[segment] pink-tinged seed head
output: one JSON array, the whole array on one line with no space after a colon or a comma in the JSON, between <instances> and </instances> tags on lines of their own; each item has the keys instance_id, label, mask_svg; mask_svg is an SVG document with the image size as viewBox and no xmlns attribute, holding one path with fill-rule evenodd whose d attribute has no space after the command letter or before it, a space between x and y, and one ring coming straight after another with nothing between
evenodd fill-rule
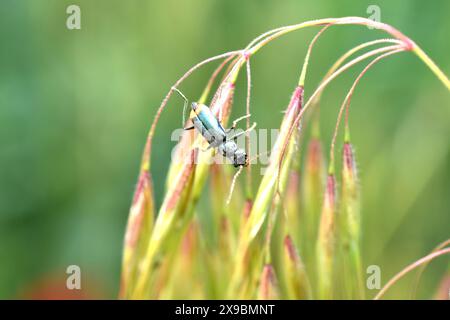
<instances>
[{"instance_id":1,"label":"pink-tinged seed head","mask_svg":"<svg viewBox=\"0 0 450 320\"><path fill-rule=\"evenodd\" d=\"M182 240L182 244L181 246L183 255L188 259L192 258L195 254L195 251L198 246L197 242L198 240L197 238L198 226L196 222L197 221L193 221L188 228L188 229Z\"/></svg>"},{"instance_id":2,"label":"pink-tinged seed head","mask_svg":"<svg viewBox=\"0 0 450 320\"><path fill-rule=\"evenodd\" d=\"M311 173L315 173L322 169L323 165L323 157L321 144L320 140L314 138L310 142L308 148L307 168Z\"/></svg>"},{"instance_id":3,"label":"pink-tinged seed head","mask_svg":"<svg viewBox=\"0 0 450 320\"><path fill-rule=\"evenodd\" d=\"M188 162L182 169L182 176L178 181L177 185L170 196L167 203L166 211L171 211L175 208L178 203L182 193L191 177L195 169L195 164L197 163L196 159L198 154L197 149L191 151Z\"/></svg>"},{"instance_id":4,"label":"pink-tinged seed head","mask_svg":"<svg viewBox=\"0 0 450 320\"><path fill-rule=\"evenodd\" d=\"M318 295L319 299L331 299L333 295L333 280L334 262L336 251L335 245L336 215L336 203L335 178L332 174L328 175L320 221L318 238L316 251L317 261L316 265L318 281Z\"/></svg>"},{"instance_id":5,"label":"pink-tinged seed head","mask_svg":"<svg viewBox=\"0 0 450 320\"><path fill-rule=\"evenodd\" d=\"M357 174L357 170L354 158L354 155L352 146L349 142L344 144L343 155L343 163L344 165L343 170L347 171L349 175L350 175L354 178L356 178Z\"/></svg>"},{"instance_id":6,"label":"pink-tinged seed head","mask_svg":"<svg viewBox=\"0 0 450 320\"><path fill-rule=\"evenodd\" d=\"M153 198L152 185L150 175L148 171L144 170L140 174L134 195L130 211L126 234L125 235L125 246L135 247L138 238L141 232L146 216L148 216L147 223L152 224L154 207Z\"/></svg>"},{"instance_id":7,"label":"pink-tinged seed head","mask_svg":"<svg viewBox=\"0 0 450 320\"><path fill-rule=\"evenodd\" d=\"M235 84L232 82L224 81L219 87L216 92L210 107L212 112L217 117L222 119L219 120L227 119L230 113L234 95L235 89Z\"/></svg>"},{"instance_id":8,"label":"pink-tinged seed head","mask_svg":"<svg viewBox=\"0 0 450 320\"><path fill-rule=\"evenodd\" d=\"M299 172L295 170L291 170L289 174L289 178L288 182L287 191L288 197L296 198L298 196L299 188L300 177ZM298 200L299 199L295 200L298 201Z\"/></svg>"},{"instance_id":9,"label":"pink-tinged seed head","mask_svg":"<svg viewBox=\"0 0 450 320\"><path fill-rule=\"evenodd\" d=\"M325 198L327 202L327 204L331 207L329 208L334 208L335 204L335 197L336 183L334 175L328 175L327 180L326 194Z\"/></svg>"},{"instance_id":10,"label":"pink-tinged seed head","mask_svg":"<svg viewBox=\"0 0 450 320\"><path fill-rule=\"evenodd\" d=\"M259 299L266 300L271 300L279 298L279 291L278 282L272 265L267 263L264 267L262 272L260 284Z\"/></svg>"},{"instance_id":11,"label":"pink-tinged seed head","mask_svg":"<svg viewBox=\"0 0 450 320\"><path fill-rule=\"evenodd\" d=\"M291 235L286 235L284 241L284 245L289 258L289 259L295 263L298 263L299 257L291 237L289 236Z\"/></svg>"},{"instance_id":12,"label":"pink-tinged seed head","mask_svg":"<svg viewBox=\"0 0 450 320\"><path fill-rule=\"evenodd\" d=\"M290 113L294 113L294 117L291 122L293 122L295 118L298 114L300 112L303 102L303 96L304 90L303 86L297 86L292 94L289 104L286 110L286 113L284 118L286 119L290 117Z\"/></svg>"},{"instance_id":13,"label":"pink-tinged seed head","mask_svg":"<svg viewBox=\"0 0 450 320\"><path fill-rule=\"evenodd\" d=\"M282 274L285 276L282 278L284 281L284 287L286 290L286 297L290 299L306 299L310 298L311 294L311 290L310 285L307 274L302 261L300 257L293 241L290 235L286 235L284 239L284 252L281 267L283 269Z\"/></svg>"},{"instance_id":14,"label":"pink-tinged seed head","mask_svg":"<svg viewBox=\"0 0 450 320\"><path fill-rule=\"evenodd\" d=\"M437 291L435 294L434 298L437 300L448 300L450 299L449 295L450 291L450 275L448 274L446 274L443 278L440 283Z\"/></svg>"},{"instance_id":15,"label":"pink-tinged seed head","mask_svg":"<svg viewBox=\"0 0 450 320\"><path fill-rule=\"evenodd\" d=\"M253 201L250 199L246 199L245 202L243 212L243 217L246 221L249 216L253 205Z\"/></svg>"}]
</instances>

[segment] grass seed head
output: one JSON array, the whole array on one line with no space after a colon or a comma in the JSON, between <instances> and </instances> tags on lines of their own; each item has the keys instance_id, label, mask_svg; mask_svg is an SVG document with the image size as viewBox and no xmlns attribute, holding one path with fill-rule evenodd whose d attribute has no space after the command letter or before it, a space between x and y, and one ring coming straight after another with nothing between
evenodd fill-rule
<instances>
[{"instance_id":1,"label":"grass seed head","mask_svg":"<svg viewBox=\"0 0 450 320\"><path fill-rule=\"evenodd\" d=\"M355 161L353 148L350 143L345 143L343 151L342 180L342 216L345 216L348 235L353 241L359 241L360 233L360 194L357 169Z\"/></svg>"},{"instance_id":2,"label":"grass seed head","mask_svg":"<svg viewBox=\"0 0 450 320\"><path fill-rule=\"evenodd\" d=\"M150 174L147 170L142 170L140 174L130 210L125 234L122 264L121 286L119 296L123 298L128 295L129 287L135 278L138 266L145 251L147 242L150 237L153 225L154 217L154 208L153 189Z\"/></svg>"},{"instance_id":3,"label":"grass seed head","mask_svg":"<svg viewBox=\"0 0 450 320\"><path fill-rule=\"evenodd\" d=\"M305 162L303 175L301 185L301 202L302 226L301 230L302 244L301 248L304 253L304 257L308 263L313 260L314 252L314 245L311 246L311 239L317 239L317 232L319 224L321 208L323 204L324 187L326 182L325 167L325 162L321 142L316 134L314 135L309 142Z\"/></svg>"},{"instance_id":4,"label":"grass seed head","mask_svg":"<svg viewBox=\"0 0 450 320\"><path fill-rule=\"evenodd\" d=\"M282 265L284 276L284 286L286 289L286 294L287 298L292 299L311 299L311 292L310 285L306 271L302 261L300 257L293 241L290 235L286 235L284 239L283 256Z\"/></svg>"},{"instance_id":5,"label":"grass seed head","mask_svg":"<svg viewBox=\"0 0 450 320\"><path fill-rule=\"evenodd\" d=\"M295 124L295 120L301 109L303 97L303 87L297 86L293 93L280 127L280 131L270 156L270 161L259 187L248 218L244 223L241 229L236 256L235 268L230 285L229 294L232 296L242 291L242 287L249 286L248 281L243 281L249 271L248 267L254 264L246 262L246 257L253 255L248 251L256 237L261 234L261 228L266 221L268 213L273 203L275 198L281 196L277 192L283 191L287 181L288 175L283 173L287 173L292 159L292 152L296 136L292 134L292 129Z\"/></svg>"},{"instance_id":6,"label":"grass seed head","mask_svg":"<svg viewBox=\"0 0 450 320\"><path fill-rule=\"evenodd\" d=\"M285 225L287 233L291 234L296 244L300 244L301 240L300 234L301 236L300 205L299 197L300 191L300 174L296 169L292 169L289 175L289 179L284 200L284 204L286 215L286 221Z\"/></svg>"},{"instance_id":7,"label":"grass seed head","mask_svg":"<svg viewBox=\"0 0 450 320\"><path fill-rule=\"evenodd\" d=\"M347 298L355 298L360 299L364 297L365 290L360 249L360 230L361 226L360 219L360 193L357 170L353 148L350 142L346 142L343 149L342 182L339 220L338 233L339 238L340 260L342 271L342 280L344 283L345 292Z\"/></svg>"},{"instance_id":8,"label":"grass seed head","mask_svg":"<svg viewBox=\"0 0 450 320\"><path fill-rule=\"evenodd\" d=\"M316 263L317 269L318 298L322 299L331 299L333 295L333 276L334 262L336 250L335 249L336 199L336 194L335 179L334 175L328 175L323 204L318 235L317 247L316 249L317 259Z\"/></svg>"},{"instance_id":9,"label":"grass seed head","mask_svg":"<svg viewBox=\"0 0 450 320\"><path fill-rule=\"evenodd\" d=\"M172 240L177 238L179 233L174 230L178 223L182 221L186 213L189 202L190 196L193 190L193 185L195 174L197 151L195 148L190 154L182 169L177 176L172 186L167 192L156 219L140 268L141 271L137 280L136 287L133 292L132 298L141 299L148 297L150 287L153 282L152 276L156 274L155 270L159 265L157 261L163 259L165 253L170 252L174 248L168 248L169 245L173 245Z\"/></svg>"},{"instance_id":10,"label":"grass seed head","mask_svg":"<svg viewBox=\"0 0 450 320\"><path fill-rule=\"evenodd\" d=\"M258 295L258 299L263 300L273 300L280 299L280 293L278 281L273 266L270 264L266 264L263 269L260 280L260 286Z\"/></svg>"},{"instance_id":11,"label":"grass seed head","mask_svg":"<svg viewBox=\"0 0 450 320\"><path fill-rule=\"evenodd\" d=\"M273 199L274 194L279 186L286 184L286 181L279 181L281 173L281 163L283 160L288 166L292 158L292 153L285 153L285 148L290 142L294 140L295 135L289 135L294 124L295 119L300 112L303 95L303 87L300 86L295 89L288 106L283 120L280 127L280 131L271 153L269 166L266 170L259 187L250 215L247 225L248 229L247 237L251 240L259 232L262 225L265 220L268 210Z\"/></svg>"}]
</instances>

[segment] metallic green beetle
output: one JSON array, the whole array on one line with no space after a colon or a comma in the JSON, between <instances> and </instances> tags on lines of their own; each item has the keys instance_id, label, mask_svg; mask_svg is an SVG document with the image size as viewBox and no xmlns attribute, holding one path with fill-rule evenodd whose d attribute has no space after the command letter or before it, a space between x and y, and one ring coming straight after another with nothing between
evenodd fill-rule
<instances>
[{"instance_id":1,"label":"metallic green beetle","mask_svg":"<svg viewBox=\"0 0 450 320\"><path fill-rule=\"evenodd\" d=\"M190 119L193 124L193 126L184 129L186 130L197 129L207 141L209 144L208 149L213 148L217 148L221 154L231 160L235 167L246 166L248 165L248 157L244 149L237 147L237 138L242 135L254 129L257 123L254 123L252 127L245 131L235 134L233 132L236 126L237 122L250 116L251 115L246 115L235 120L231 128L227 130L224 129L220 122L206 105L193 102L191 105ZM177 89L173 88L176 91L187 101L186 97Z\"/></svg>"}]
</instances>

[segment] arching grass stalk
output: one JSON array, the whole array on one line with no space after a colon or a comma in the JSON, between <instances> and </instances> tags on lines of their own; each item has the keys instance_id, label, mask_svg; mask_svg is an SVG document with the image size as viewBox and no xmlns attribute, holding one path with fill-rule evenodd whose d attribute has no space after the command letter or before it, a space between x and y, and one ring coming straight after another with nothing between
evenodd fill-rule
<instances>
[{"instance_id":1,"label":"arching grass stalk","mask_svg":"<svg viewBox=\"0 0 450 320\"><path fill-rule=\"evenodd\" d=\"M332 24L330 24L322 28L316 35L312 40L309 45L306 56L305 57L301 73L299 78L298 85L304 87L305 85L305 81L308 67L312 49L318 39L331 25Z\"/></svg>"},{"instance_id":2,"label":"arching grass stalk","mask_svg":"<svg viewBox=\"0 0 450 320\"><path fill-rule=\"evenodd\" d=\"M251 88L252 84L251 73L250 57L248 55L246 62L247 86L246 109L246 116L251 114L250 108L251 96ZM246 169L246 191L245 189L247 199L251 199L253 197L252 192L252 186L251 165L248 165ZM245 149L247 154L250 155L250 132L247 132L245 136ZM247 117L246 122L246 130L249 131L250 125L250 117Z\"/></svg>"},{"instance_id":3,"label":"arching grass stalk","mask_svg":"<svg viewBox=\"0 0 450 320\"><path fill-rule=\"evenodd\" d=\"M349 142L348 116L348 113L350 102L357 84L358 84L363 75L374 65L381 60L391 55L401 52L405 51L405 49L400 47L401 48L397 48L387 52L379 56L369 63L358 76L354 82L352 86L344 100L339 111L338 116L332 138L330 148L330 157L329 174L334 174L335 166L335 146L340 124L344 110L346 109L346 115L347 113L345 124L345 142Z\"/></svg>"},{"instance_id":4,"label":"arching grass stalk","mask_svg":"<svg viewBox=\"0 0 450 320\"><path fill-rule=\"evenodd\" d=\"M249 52L252 55L258 51L267 44L281 36L300 29L313 26L317 26L330 24L343 25L360 25L369 26L386 32L402 42L406 49L415 53L430 69L446 87L450 90L450 80L434 62L415 42L393 27L387 24L360 17L343 17L341 18L330 18L308 21L298 24L275 29L267 32L254 39L244 50Z\"/></svg>"},{"instance_id":5,"label":"arching grass stalk","mask_svg":"<svg viewBox=\"0 0 450 320\"><path fill-rule=\"evenodd\" d=\"M235 58L237 54L234 54L229 56L215 69L201 95L197 102L200 103L205 103L209 96L211 89L215 82L217 77L223 69L231 60ZM230 64L231 68L234 64ZM225 76L227 73L226 71Z\"/></svg>"},{"instance_id":6,"label":"arching grass stalk","mask_svg":"<svg viewBox=\"0 0 450 320\"><path fill-rule=\"evenodd\" d=\"M251 46L247 46L245 50L253 54L259 50L267 44L283 35L290 33L290 32L313 26L318 26L331 24L342 25L360 25L369 26L387 32L399 40L411 51L416 46L414 42L399 31L391 26L387 24L364 18L358 17L343 17L341 18L330 18L307 21L302 23L289 26L280 29L276 32L264 37L261 36L252 41ZM256 39L263 39L255 44L253 43Z\"/></svg>"},{"instance_id":7,"label":"arching grass stalk","mask_svg":"<svg viewBox=\"0 0 450 320\"><path fill-rule=\"evenodd\" d=\"M322 82L326 80L330 76L351 56L360 51L368 47L379 44L390 43L400 45L402 45L402 42L396 39L378 39L373 41L365 42L352 48L342 55L338 59L327 72L325 76L323 77ZM313 102L315 104L319 102L323 91L318 94Z\"/></svg>"},{"instance_id":8,"label":"arching grass stalk","mask_svg":"<svg viewBox=\"0 0 450 320\"><path fill-rule=\"evenodd\" d=\"M384 52L402 48L401 46L395 45L375 49L364 54L350 61L341 67L324 80L320 84L309 98L297 116L289 132L288 136L291 137L293 132L305 113L313 103L316 98L325 88L331 81L348 69L354 65L370 57ZM283 147L281 162L286 149L288 139Z\"/></svg>"},{"instance_id":9,"label":"arching grass stalk","mask_svg":"<svg viewBox=\"0 0 450 320\"><path fill-rule=\"evenodd\" d=\"M416 297L420 281L423 274L430 261L429 261L421 265L421 266L417 272L413 285L413 290L412 288L411 297L412 299L416 299ZM431 253L433 253L443 249L448 246L450 246L450 239L446 239L448 240L444 241L434 248Z\"/></svg>"},{"instance_id":10,"label":"arching grass stalk","mask_svg":"<svg viewBox=\"0 0 450 320\"><path fill-rule=\"evenodd\" d=\"M357 172L354 158L353 149L350 143L348 124L348 117L346 117L342 177L341 211L339 215L338 224L336 231L337 247L341 264L346 298L362 298L364 295L364 287L362 279L362 266L360 250L360 219L359 188L357 178ZM330 161L328 174L333 176L335 171L335 145L338 132L344 110L348 113L350 102L357 84L365 73L379 61L391 55L404 51L403 47L384 53L377 57L368 64L357 77L343 102L338 114L337 120L330 147Z\"/></svg>"},{"instance_id":11,"label":"arching grass stalk","mask_svg":"<svg viewBox=\"0 0 450 320\"><path fill-rule=\"evenodd\" d=\"M436 258L445 254L449 254L450 252L450 248L446 248L432 253L418 260L406 267L392 278L388 281L388 282L378 293L375 297L374 300L378 300L382 298L382 297L387 291L390 288L399 280L411 271L417 268L422 265L427 263Z\"/></svg>"},{"instance_id":12,"label":"arching grass stalk","mask_svg":"<svg viewBox=\"0 0 450 320\"><path fill-rule=\"evenodd\" d=\"M249 44L244 50L241 59L248 59L248 55L252 55L262 48L266 44L279 37L292 31L298 30L307 27L328 24L357 24L369 26L386 31L401 41L407 49L416 53L430 68L446 86L450 90L450 81L428 56L410 39L394 28L386 24L363 18L357 17L344 17L342 18L331 18L309 21L295 25L277 28L269 31L259 36L249 43ZM156 126L160 116L172 93L171 89L164 99L160 106L150 129L145 147L141 166L143 170L148 171L150 164L150 160L152 140ZM212 61L216 60L236 54L243 51L233 51L204 60L190 69L174 84L174 88L178 86L191 74L200 67ZM236 65L239 69L241 64L237 61Z\"/></svg>"}]
</instances>

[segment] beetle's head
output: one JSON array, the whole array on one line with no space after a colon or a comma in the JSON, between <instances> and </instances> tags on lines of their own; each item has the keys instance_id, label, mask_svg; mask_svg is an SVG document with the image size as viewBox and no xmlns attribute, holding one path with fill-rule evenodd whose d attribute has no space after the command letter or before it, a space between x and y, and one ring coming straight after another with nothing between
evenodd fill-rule
<instances>
[{"instance_id":1,"label":"beetle's head","mask_svg":"<svg viewBox=\"0 0 450 320\"><path fill-rule=\"evenodd\" d=\"M234 167L245 166L246 166L249 164L247 155L244 149L237 149L234 154L233 159L233 163Z\"/></svg>"}]
</instances>

